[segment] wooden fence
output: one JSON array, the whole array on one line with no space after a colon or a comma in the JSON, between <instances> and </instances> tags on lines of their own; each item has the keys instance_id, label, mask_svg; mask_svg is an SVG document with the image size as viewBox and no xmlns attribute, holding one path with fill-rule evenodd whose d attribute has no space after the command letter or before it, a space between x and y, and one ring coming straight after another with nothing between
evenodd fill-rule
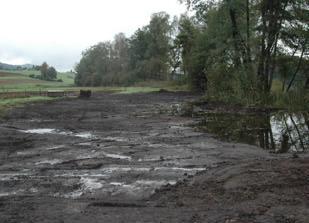
<instances>
[{"instance_id":1,"label":"wooden fence","mask_svg":"<svg viewBox=\"0 0 309 223\"><path fill-rule=\"evenodd\" d=\"M32 97L37 96L43 96L47 97L49 92L50 91L27 91L9 92L9 91L7 92L3 91L2 93L0 90L0 99L20 98ZM78 96L79 95L79 91L64 91L63 96L68 97L74 96Z\"/></svg>"}]
</instances>

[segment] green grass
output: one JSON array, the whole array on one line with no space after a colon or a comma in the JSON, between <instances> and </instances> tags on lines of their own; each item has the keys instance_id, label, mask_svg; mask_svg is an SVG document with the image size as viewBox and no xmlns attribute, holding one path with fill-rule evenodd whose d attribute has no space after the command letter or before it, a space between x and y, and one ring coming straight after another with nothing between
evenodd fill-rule
<instances>
[{"instance_id":1,"label":"green grass","mask_svg":"<svg viewBox=\"0 0 309 223\"><path fill-rule=\"evenodd\" d=\"M160 90L162 88L154 87L89 87L91 88L86 87L82 88L76 87L74 88L63 88L63 90L78 91L82 89L85 90L91 90L94 92L109 92L123 94L143 93L156 92ZM55 98L45 97L41 97L38 96L34 97L18 98L4 99L0 99L0 118L4 115L7 110L16 107L21 106L28 103L39 102L43 101L56 100Z\"/></svg>"},{"instance_id":2,"label":"green grass","mask_svg":"<svg viewBox=\"0 0 309 223\"><path fill-rule=\"evenodd\" d=\"M12 73L19 74L26 76L28 76L32 74L36 75L40 75L40 71L34 70L8 70L10 71L4 70L0 70L3 71Z\"/></svg>"},{"instance_id":3,"label":"green grass","mask_svg":"<svg viewBox=\"0 0 309 223\"><path fill-rule=\"evenodd\" d=\"M45 81L32 78L28 76L32 74L37 75L41 74L39 73L41 72L34 70L8 71L6 71L0 70L0 91L24 91L25 89L29 91L41 90L45 89L64 88L70 87L74 85L74 73L67 72L63 73L58 73L58 74L57 78L63 80L63 82L49 81Z\"/></svg>"},{"instance_id":4,"label":"green grass","mask_svg":"<svg viewBox=\"0 0 309 223\"><path fill-rule=\"evenodd\" d=\"M18 92L29 91L52 90L57 90L76 91L89 89L95 92L102 91L109 92L134 93L148 92L159 91L160 89L164 89L172 91L187 90L187 86L184 85L180 86L175 82L167 81L147 81L138 83L131 87L74 87L74 74L69 72L65 73L59 73L57 77L63 80L63 82L48 81L44 81L36 79L30 78L29 75L32 74L38 75L39 71L32 70L14 71L0 71L0 92ZM10 75L1 76L1 73L10 73Z\"/></svg>"},{"instance_id":5,"label":"green grass","mask_svg":"<svg viewBox=\"0 0 309 223\"><path fill-rule=\"evenodd\" d=\"M281 81L277 79L276 79L274 80L273 81L271 91L274 93L281 93L282 91L282 81Z\"/></svg>"},{"instance_id":6,"label":"green grass","mask_svg":"<svg viewBox=\"0 0 309 223\"><path fill-rule=\"evenodd\" d=\"M126 87L124 88L119 88L118 91L120 94L127 94L142 93L157 92L162 88L152 87Z\"/></svg>"},{"instance_id":7,"label":"green grass","mask_svg":"<svg viewBox=\"0 0 309 223\"><path fill-rule=\"evenodd\" d=\"M11 71L6 71L0 70L0 92L22 92L37 91L58 90L71 91L90 90L93 92L108 92L126 94L141 93L156 92L162 89L172 91L187 90L187 86L179 86L176 82L166 81L153 81L141 82L131 87L78 87L74 86L74 73L66 72L68 73L58 73L58 78L63 80L63 82L45 81L31 78L28 76L32 74L39 75L39 71L33 70ZM5 110L28 103L38 101L53 100L52 98L44 97L28 97L24 98L0 99L0 114L3 114Z\"/></svg>"}]
</instances>

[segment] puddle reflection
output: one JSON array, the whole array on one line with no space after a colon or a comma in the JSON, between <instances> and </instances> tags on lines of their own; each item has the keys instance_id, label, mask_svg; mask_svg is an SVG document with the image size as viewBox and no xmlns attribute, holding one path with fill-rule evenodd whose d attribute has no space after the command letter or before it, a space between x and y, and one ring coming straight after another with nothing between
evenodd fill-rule
<instances>
[{"instance_id":1,"label":"puddle reflection","mask_svg":"<svg viewBox=\"0 0 309 223\"><path fill-rule=\"evenodd\" d=\"M266 115L251 115L207 113L202 116L202 121L196 126L201 130L214 134L221 139L228 141L232 141L256 145L276 153L301 152L308 150L309 144L309 113L288 114L290 113L279 112Z\"/></svg>"}]
</instances>

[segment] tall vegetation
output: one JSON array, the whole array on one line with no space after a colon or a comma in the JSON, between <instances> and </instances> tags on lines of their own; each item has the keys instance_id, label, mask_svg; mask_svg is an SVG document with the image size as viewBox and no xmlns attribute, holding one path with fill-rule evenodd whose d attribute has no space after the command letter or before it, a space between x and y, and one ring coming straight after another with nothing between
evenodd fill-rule
<instances>
[{"instance_id":1,"label":"tall vegetation","mask_svg":"<svg viewBox=\"0 0 309 223\"><path fill-rule=\"evenodd\" d=\"M43 63L39 68L41 75L37 77L40 79L49 81L56 80L57 78L57 72L55 68L51 66L50 66L45 62L43 62Z\"/></svg>"},{"instance_id":2,"label":"tall vegetation","mask_svg":"<svg viewBox=\"0 0 309 223\"><path fill-rule=\"evenodd\" d=\"M125 76L127 75L128 59L128 39L121 33L116 35L113 42L103 42L91 47L84 52L81 60L76 67L76 72L75 83L80 86L97 86L104 85L119 84L125 81L130 80Z\"/></svg>"},{"instance_id":3,"label":"tall vegetation","mask_svg":"<svg viewBox=\"0 0 309 223\"><path fill-rule=\"evenodd\" d=\"M112 42L99 43L85 51L80 62L76 67L76 85L91 85L130 84L137 81L153 80L181 80L186 83L194 90L206 93L210 96L219 99L225 98L238 100L245 99L249 103L261 103L271 100L274 95L273 91L280 89L281 95L287 95L292 92L302 96L309 86L308 58L309 16L309 2L305 0L203 0L180 0L182 4L187 4L192 16L185 15L171 19L169 15L163 12L153 14L148 25L137 30L131 37L127 38L122 34L117 35Z\"/></svg>"},{"instance_id":4,"label":"tall vegetation","mask_svg":"<svg viewBox=\"0 0 309 223\"><path fill-rule=\"evenodd\" d=\"M76 73L77 73L75 81L77 85L86 86L131 84L133 82L140 80L147 80L151 79L156 80L165 80L168 78L170 70L169 63L170 56L171 24L169 15L163 12L153 14L149 25L137 30L131 38L126 38L123 33L117 34L112 42L108 42L100 43L88 49L84 52L81 60L76 67Z\"/></svg>"},{"instance_id":5,"label":"tall vegetation","mask_svg":"<svg viewBox=\"0 0 309 223\"><path fill-rule=\"evenodd\" d=\"M282 84L281 91L286 93L292 90L302 91L299 95L305 96L304 88L308 88L308 42L309 32L308 28L309 14L309 2L302 0L228 0L214 1L192 0L181 1L189 6L195 13L191 20L197 23L196 27L199 31L197 36L191 35L194 40L195 45L189 57L194 59L190 62L194 69L190 73L199 80L199 75L205 75L209 95L219 98L229 96L229 100L233 98L240 99L245 99L252 102L265 102L273 97L274 80Z\"/></svg>"}]
</instances>

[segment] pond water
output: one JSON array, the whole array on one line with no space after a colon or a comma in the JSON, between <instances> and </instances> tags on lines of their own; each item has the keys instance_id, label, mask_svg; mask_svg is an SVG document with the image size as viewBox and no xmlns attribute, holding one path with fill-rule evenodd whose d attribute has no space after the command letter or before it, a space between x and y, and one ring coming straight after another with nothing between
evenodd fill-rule
<instances>
[{"instance_id":1,"label":"pond water","mask_svg":"<svg viewBox=\"0 0 309 223\"><path fill-rule=\"evenodd\" d=\"M201 120L197 125L198 129L209 133L213 134L223 140L250 144L258 146L276 153L299 152L304 152L309 150L309 113L298 113L291 114L284 112L277 112L277 113L254 115L233 114L221 113L205 113L201 116Z\"/></svg>"}]
</instances>

